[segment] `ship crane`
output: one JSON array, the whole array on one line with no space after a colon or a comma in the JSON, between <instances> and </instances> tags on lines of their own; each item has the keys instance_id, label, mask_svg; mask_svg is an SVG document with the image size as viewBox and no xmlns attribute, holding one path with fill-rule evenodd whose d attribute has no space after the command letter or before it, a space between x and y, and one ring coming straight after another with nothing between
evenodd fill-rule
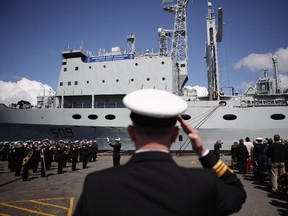
<instances>
[{"instance_id":1,"label":"ship crane","mask_svg":"<svg viewBox=\"0 0 288 216\"><path fill-rule=\"evenodd\" d=\"M207 32L206 53L206 57L205 55L207 65L208 81L208 88L209 100L219 100L220 98L220 93L219 88L220 90L219 81L219 72L218 59L217 42L221 42L222 40L222 8L218 8L218 31L217 33L216 27L214 10L211 2L208 1L208 14L206 19L207 27Z\"/></svg>"},{"instance_id":2,"label":"ship crane","mask_svg":"<svg viewBox=\"0 0 288 216\"><path fill-rule=\"evenodd\" d=\"M182 94L182 89L188 80L188 54L187 31L187 7L189 0L178 0L175 4L173 0L163 0L162 5L165 11L175 14L174 24L174 28L172 32L172 39L171 56L175 61L175 65L177 69L177 88L178 94ZM163 52L166 49L162 49Z\"/></svg>"},{"instance_id":3,"label":"ship crane","mask_svg":"<svg viewBox=\"0 0 288 216\"><path fill-rule=\"evenodd\" d=\"M283 91L281 87L281 82L279 76L278 66L277 57L275 56L272 57L273 66L275 81L275 88L276 92L274 93L281 93L279 94L283 93Z\"/></svg>"}]
</instances>

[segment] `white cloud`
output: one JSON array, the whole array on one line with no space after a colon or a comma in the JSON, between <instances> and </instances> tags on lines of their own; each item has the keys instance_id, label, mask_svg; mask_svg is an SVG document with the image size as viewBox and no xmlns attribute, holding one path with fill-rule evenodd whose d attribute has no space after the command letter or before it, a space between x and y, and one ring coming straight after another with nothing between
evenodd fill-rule
<instances>
[{"instance_id":1,"label":"white cloud","mask_svg":"<svg viewBox=\"0 0 288 216\"><path fill-rule=\"evenodd\" d=\"M280 48L276 51L273 53L269 52L269 53L262 54L258 54L252 53L238 61L234 66L234 69L238 70L239 69L243 67L249 68L248 69L253 72L256 71L263 70L264 67L268 68L269 71L273 71L272 58L275 55L277 58L279 73L283 74L284 73L288 73L288 47L286 48Z\"/></svg>"},{"instance_id":2,"label":"white cloud","mask_svg":"<svg viewBox=\"0 0 288 216\"><path fill-rule=\"evenodd\" d=\"M204 87L196 85L196 86L187 86L183 87L185 88L189 91L191 91L196 90L197 94L198 97L205 96L209 95L208 94L208 91L206 87Z\"/></svg>"},{"instance_id":3,"label":"white cloud","mask_svg":"<svg viewBox=\"0 0 288 216\"><path fill-rule=\"evenodd\" d=\"M37 96L43 96L45 91L45 95L47 95L52 94L53 90L52 89L49 85L40 83L41 82L36 81L32 81L25 78L22 78L22 79L16 82L9 82L1 81L0 79L0 103L4 103L4 104L8 105L12 103L16 103L21 100L29 101L32 105L36 105L37 101Z\"/></svg>"},{"instance_id":4,"label":"white cloud","mask_svg":"<svg viewBox=\"0 0 288 216\"><path fill-rule=\"evenodd\" d=\"M247 67L248 69L252 71L256 71L263 70L264 66L265 67L269 69L272 69L272 53L262 54L257 54L253 53L243 58L234 65L234 69L238 70L239 69L243 67Z\"/></svg>"}]
</instances>

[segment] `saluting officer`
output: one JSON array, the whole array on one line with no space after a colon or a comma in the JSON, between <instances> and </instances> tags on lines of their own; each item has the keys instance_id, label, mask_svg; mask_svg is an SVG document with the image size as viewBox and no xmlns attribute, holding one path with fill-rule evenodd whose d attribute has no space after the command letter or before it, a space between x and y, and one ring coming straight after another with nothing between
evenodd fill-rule
<instances>
[{"instance_id":1,"label":"saluting officer","mask_svg":"<svg viewBox=\"0 0 288 216\"><path fill-rule=\"evenodd\" d=\"M113 146L113 166L116 167L114 166L118 166L120 165L120 161L121 155L120 156L121 146L121 141L120 137L115 139L115 143L113 145L109 139L110 138L107 138L107 142L112 148Z\"/></svg>"},{"instance_id":2,"label":"saluting officer","mask_svg":"<svg viewBox=\"0 0 288 216\"><path fill-rule=\"evenodd\" d=\"M246 196L243 186L235 173L204 146L198 130L186 123L180 115L186 111L187 103L179 97L168 92L154 89L147 89L130 93L124 97L123 102L126 107L131 110L130 117L133 123L127 127L131 139L135 144L135 153L128 162L123 165L91 173L86 176L82 192L75 210L74 216L80 215L91 216L96 213L102 216L109 215L209 215L228 215L240 210ZM198 155L204 169L182 167L178 166L169 153L171 145L178 138L179 128L176 124L178 120L184 132L190 139L194 152ZM113 203L113 208L107 208L107 202Z\"/></svg>"}]
</instances>

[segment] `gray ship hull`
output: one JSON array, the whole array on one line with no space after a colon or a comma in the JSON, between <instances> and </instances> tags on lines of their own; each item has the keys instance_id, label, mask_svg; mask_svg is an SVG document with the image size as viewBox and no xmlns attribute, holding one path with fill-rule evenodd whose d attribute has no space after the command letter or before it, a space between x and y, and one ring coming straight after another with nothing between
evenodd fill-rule
<instances>
[{"instance_id":1,"label":"gray ship hull","mask_svg":"<svg viewBox=\"0 0 288 216\"><path fill-rule=\"evenodd\" d=\"M124 108L114 109L13 109L2 106L0 114L0 140L40 140L46 138L53 140L70 140L72 141L85 139L92 140L97 140L100 150L111 149L106 143L106 137L113 139L120 136L123 144L123 150L134 150L134 147L127 133L127 126L131 123L128 110ZM217 106L217 102L210 102L201 101L197 102L189 102L187 111L184 115L188 122L195 127L199 129L205 143L209 149L213 149L214 143L220 138L224 143L223 150L230 150L232 143L236 140L243 139L247 136L253 139L260 136L264 138L271 137L275 134L279 134L284 137L287 134L288 120L287 121L288 111L287 106L259 107L236 107L233 103L228 101L226 106ZM178 138L171 149L175 151L180 150L192 150L186 135L181 130ZM87 117L92 114L97 115L97 119L92 120ZM284 119L275 118L274 115L284 117ZM80 119L74 119L76 113Z\"/></svg>"}]
</instances>

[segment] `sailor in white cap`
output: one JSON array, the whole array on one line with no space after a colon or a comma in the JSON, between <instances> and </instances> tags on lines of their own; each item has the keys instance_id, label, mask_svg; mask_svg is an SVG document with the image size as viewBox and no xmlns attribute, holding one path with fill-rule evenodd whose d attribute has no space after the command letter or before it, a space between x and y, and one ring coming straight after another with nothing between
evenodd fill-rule
<instances>
[{"instance_id":1,"label":"sailor in white cap","mask_svg":"<svg viewBox=\"0 0 288 216\"><path fill-rule=\"evenodd\" d=\"M240 181L237 177L222 161L217 159L204 145L198 131L185 122L180 115L186 111L187 103L179 97L166 91L150 89L133 92L125 96L123 100L124 104L131 112L130 117L133 123L127 127L131 139L135 144L136 151L128 162L120 166L88 174L85 181L82 193L75 210L74 215L92 215L96 212L101 215L224 215L239 211L246 198L246 194ZM186 168L178 166L169 153L170 146L177 138L179 129L176 124L178 118L184 132L188 135L192 144L192 148L199 157L204 169ZM108 201L113 204L113 208L106 208ZM129 208L126 207L129 202Z\"/></svg>"},{"instance_id":2,"label":"sailor in white cap","mask_svg":"<svg viewBox=\"0 0 288 216\"><path fill-rule=\"evenodd\" d=\"M121 153L120 155L121 148L121 141L120 137L116 138L115 139L115 143L113 144L107 136L107 142L113 149L113 156L112 154L113 160L113 166L116 167L114 166L119 166L120 164Z\"/></svg>"},{"instance_id":3,"label":"sailor in white cap","mask_svg":"<svg viewBox=\"0 0 288 216\"><path fill-rule=\"evenodd\" d=\"M263 140L263 138L259 137L255 139L257 140L255 141L262 142Z\"/></svg>"}]
</instances>

